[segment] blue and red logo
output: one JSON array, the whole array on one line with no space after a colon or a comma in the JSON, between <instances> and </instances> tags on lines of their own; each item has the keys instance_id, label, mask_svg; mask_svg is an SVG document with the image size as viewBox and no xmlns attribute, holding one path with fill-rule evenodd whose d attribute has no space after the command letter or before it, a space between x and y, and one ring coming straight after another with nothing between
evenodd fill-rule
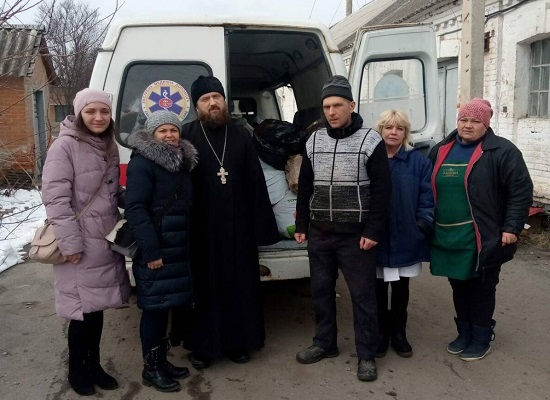
<instances>
[{"instance_id":1,"label":"blue and red logo","mask_svg":"<svg viewBox=\"0 0 550 400\"><path fill-rule=\"evenodd\" d=\"M187 117L190 107L190 98L188 93L179 83L169 80L159 80L148 86L143 93L141 102L143 111L148 118L153 112L164 109L174 112L182 122Z\"/></svg>"}]
</instances>

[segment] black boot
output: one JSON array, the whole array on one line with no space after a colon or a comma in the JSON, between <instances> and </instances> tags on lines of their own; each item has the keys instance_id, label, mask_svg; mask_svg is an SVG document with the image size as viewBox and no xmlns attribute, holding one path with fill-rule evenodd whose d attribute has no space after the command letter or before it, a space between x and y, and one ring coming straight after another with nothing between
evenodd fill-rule
<instances>
[{"instance_id":1,"label":"black boot","mask_svg":"<svg viewBox=\"0 0 550 400\"><path fill-rule=\"evenodd\" d=\"M70 320L68 334L69 360L69 367L68 380L73 390L81 396L90 396L96 393L88 373L86 363L87 355L86 340L83 327L84 327L83 321Z\"/></svg>"},{"instance_id":2,"label":"black boot","mask_svg":"<svg viewBox=\"0 0 550 400\"><path fill-rule=\"evenodd\" d=\"M92 383L104 390L116 390L119 386L117 380L113 377L105 372L100 363L100 346L103 324L103 311L93 312L94 313L85 314L88 330L87 335L88 347L87 368Z\"/></svg>"},{"instance_id":3,"label":"black boot","mask_svg":"<svg viewBox=\"0 0 550 400\"><path fill-rule=\"evenodd\" d=\"M389 317L389 310L379 311L378 318L379 329L378 340L378 345L376 353L376 358L381 358L385 356L387 352L389 345L390 340Z\"/></svg>"},{"instance_id":4,"label":"black boot","mask_svg":"<svg viewBox=\"0 0 550 400\"><path fill-rule=\"evenodd\" d=\"M105 372L99 363L99 362L88 365L88 370L91 382L99 387L104 390L114 390L118 388L118 383L116 379L110 375Z\"/></svg>"},{"instance_id":5,"label":"black boot","mask_svg":"<svg viewBox=\"0 0 550 400\"><path fill-rule=\"evenodd\" d=\"M406 330L407 316L408 316L406 311L401 311L397 312L391 309L390 313L392 319L393 327L391 335L391 343L392 347L400 357L412 357L412 348L408 341L406 337Z\"/></svg>"},{"instance_id":6,"label":"black boot","mask_svg":"<svg viewBox=\"0 0 550 400\"><path fill-rule=\"evenodd\" d=\"M68 380L72 388L75 392L81 396L90 396L95 394L95 390L92 382L90 378L85 364L84 359L75 360L74 357L69 354L69 367Z\"/></svg>"},{"instance_id":7,"label":"black boot","mask_svg":"<svg viewBox=\"0 0 550 400\"><path fill-rule=\"evenodd\" d=\"M169 338L164 338L161 343L162 355L162 367L167 374L168 374L170 378L175 379L183 379L188 377L190 373L188 367L178 367L170 363L167 359L167 353L170 348L170 343Z\"/></svg>"},{"instance_id":8,"label":"black boot","mask_svg":"<svg viewBox=\"0 0 550 400\"><path fill-rule=\"evenodd\" d=\"M142 383L146 386L154 386L158 391L165 392L172 392L180 390L180 383L170 377L163 367L164 362L162 345L160 345L147 352L144 356L144 368L142 372Z\"/></svg>"}]
</instances>

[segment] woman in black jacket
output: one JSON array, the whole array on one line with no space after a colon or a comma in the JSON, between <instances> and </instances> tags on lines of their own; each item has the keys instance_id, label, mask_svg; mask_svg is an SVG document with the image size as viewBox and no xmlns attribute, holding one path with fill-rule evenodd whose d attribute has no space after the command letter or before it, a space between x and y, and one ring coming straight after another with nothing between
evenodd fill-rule
<instances>
[{"instance_id":1,"label":"woman in black jacket","mask_svg":"<svg viewBox=\"0 0 550 400\"><path fill-rule=\"evenodd\" d=\"M489 102L482 99L476 98L460 107L458 114L457 129L431 150L430 158L434 164L432 179L435 201L435 229L431 250L431 274L448 277L453 291L458 337L448 345L447 352L459 355L464 362L482 359L491 349L490 342L493 338L495 322L492 318L496 301L496 289L502 264L512 259L516 249L516 242L527 218L529 208L532 204L533 185L521 153L510 141L495 135L489 125L493 111Z\"/></svg>"},{"instance_id":2,"label":"woman in black jacket","mask_svg":"<svg viewBox=\"0 0 550 400\"><path fill-rule=\"evenodd\" d=\"M139 251L133 262L133 269L137 290L138 306L142 311L140 334L144 359L143 384L164 392L178 391L181 385L175 380L189 376L189 369L176 367L167 361L166 354L169 348L169 342L166 334L170 309L192 304L192 286L189 261L189 226L191 199L191 187L190 172L197 163L197 151L187 140L180 140L180 121L175 114L167 110L161 110L153 113L147 120L144 131L132 134L127 141L133 149L127 172L126 208L125 216L138 244Z\"/></svg>"}]
</instances>

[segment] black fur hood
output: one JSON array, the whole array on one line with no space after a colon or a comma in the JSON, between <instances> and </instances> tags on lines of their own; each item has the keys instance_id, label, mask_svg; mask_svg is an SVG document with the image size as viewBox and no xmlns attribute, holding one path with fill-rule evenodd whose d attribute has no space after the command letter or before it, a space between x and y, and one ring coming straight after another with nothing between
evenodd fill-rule
<instances>
[{"instance_id":1,"label":"black fur hood","mask_svg":"<svg viewBox=\"0 0 550 400\"><path fill-rule=\"evenodd\" d=\"M178 172L182 167L190 171L197 165L198 159L198 153L194 146L189 141L180 139L180 146L173 146L167 143L156 140L151 135L144 131L140 131L128 137L127 143L135 152L152 161L171 172Z\"/></svg>"}]
</instances>

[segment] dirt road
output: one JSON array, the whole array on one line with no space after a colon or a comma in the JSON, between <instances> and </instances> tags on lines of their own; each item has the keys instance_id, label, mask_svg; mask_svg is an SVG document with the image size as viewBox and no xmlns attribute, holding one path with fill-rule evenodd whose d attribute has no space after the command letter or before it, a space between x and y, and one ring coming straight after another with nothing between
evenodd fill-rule
<instances>
[{"instance_id":1,"label":"dirt road","mask_svg":"<svg viewBox=\"0 0 550 400\"><path fill-rule=\"evenodd\" d=\"M99 391L95 398L128 400L161 399L225 400L230 399L272 400L347 399L397 399L401 400L430 399L524 399L535 400L550 399L550 253L521 248L515 260L505 266L497 289L496 336L492 353L482 361L467 363L445 352L446 343L455 337L450 286L444 278L431 277L426 267L421 277L411 281L411 303L409 309L409 338L414 350L413 358L403 360L390 350L385 358L378 360L379 379L371 384L356 380L356 359L352 326L351 305L345 284L341 278L338 284L339 347L342 355L311 365L300 365L295 360L295 353L312 342L313 323L310 298L304 293L308 282L273 282L264 284L267 339L265 349L254 354L251 363L239 365L223 360L200 373L191 368L184 348L173 348L170 352L173 363L190 366L192 376L182 382L182 391L177 394L163 394L142 386L140 377L142 365L138 335L139 313L133 296L128 308L106 311L102 344L103 359L106 370L117 377L121 387L113 392ZM66 344L67 322L57 317L54 312L51 267L26 262L0 274L0 400L77 399L67 383L67 353Z\"/></svg>"}]
</instances>

